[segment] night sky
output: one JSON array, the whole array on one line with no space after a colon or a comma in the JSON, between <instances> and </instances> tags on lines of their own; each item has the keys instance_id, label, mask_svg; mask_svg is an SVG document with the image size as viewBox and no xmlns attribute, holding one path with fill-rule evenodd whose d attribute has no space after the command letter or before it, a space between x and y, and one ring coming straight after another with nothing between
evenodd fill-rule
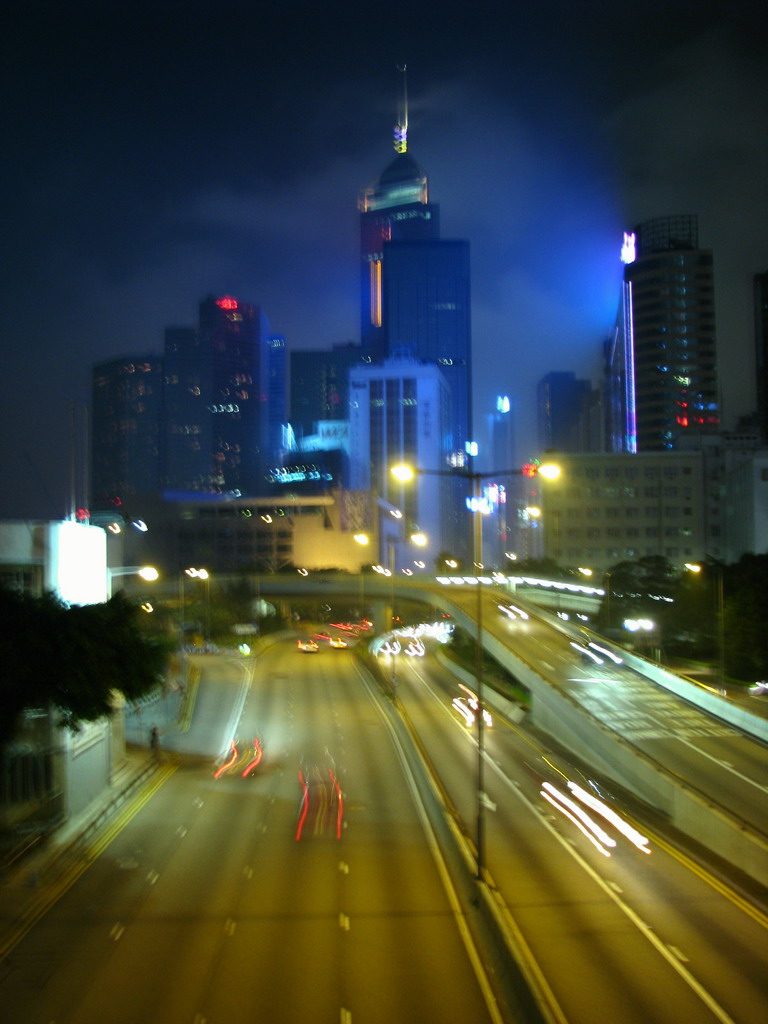
<instances>
[{"instance_id":1,"label":"night sky","mask_svg":"<svg viewBox=\"0 0 768 1024\"><path fill-rule=\"evenodd\" d=\"M0 34L2 105L2 331L0 517L62 517L70 508L71 435L81 464L89 443L83 424L94 362L162 348L164 327L196 323L199 300L226 292L263 306L274 332L285 334L289 349L323 348L358 337L358 195L391 160L398 91L397 64L408 63L410 151L430 177L430 198L441 205L442 237L470 239L476 414L503 391L514 399L520 462L535 452L535 382L551 370L571 370L598 383L600 345L616 318L621 270L618 255L623 230L650 216L698 213L700 244L715 251L718 345L726 428L755 407L752 275L768 269L768 68L762 2L697 3L680 0L530 4L345 3L192 3L5 2Z\"/></svg>"}]
</instances>

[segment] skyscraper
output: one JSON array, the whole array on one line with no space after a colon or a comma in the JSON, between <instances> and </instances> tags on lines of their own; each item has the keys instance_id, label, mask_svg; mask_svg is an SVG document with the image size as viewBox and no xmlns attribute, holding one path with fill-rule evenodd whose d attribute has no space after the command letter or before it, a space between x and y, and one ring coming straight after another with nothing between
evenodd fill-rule
<instances>
[{"instance_id":1,"label":"skyscraper","mask_svg":"<svg viewBox=\"0 0 768 1024\"><path fill-rule=\"evenodd\" d=\"M439 207L430 201L427 176L408 151L408 110L403 76L403 96L395 133L395 156L375 184L361 193L361 339L378 363L388 357L410 357L418 363L438 367L449 389L449 410L440 447L441 463L420 464L419 469L444 470L465 465L472 434L471 320L469 247L466 241L440 239ZM463 508L467 481L456 478L448 487L450 505ZM456 530L452 528L444 538L445 545L454 545ZM418 488L425 488L427 476L418 477Z\"/></svg>"},{"instance_id":2,"label":"skyscraper","mask_svg":"<svg viewBox=\"0 0 768 1024\"><path fill-rule=\"evenodd\" d=\"M396 241L428 241L439 237L439 207L429 202L427 177L408 151L407 135L408 127L407 97L405 89L405 68L403 74L403 90L397 124L394 131L395 158L384 169L377 182L362 191L359 197L361 252L361 341L380 356L386 355L388 348L383 329L383 282L382 271L385 243Z\"/></svg>"},{"instance_id":3,"label":"skyscraper","mask_svg":"<svg viewBox=\"0 0 768 1024\"><path fill-rule=\"evenodd\" d=\"M472 437L470 342L471 332L469 245L467 241L434 239L427 241L394 241L385 243L383 267L383 322L389 355L405 351L423 362L436 364L445 376L451 395L450 436L447 444L456 461L460 462Z\"/></svg>"},{"instance_id":4,"label":"skyscraper","mask_svg":"<svg viewBox=\"0 0 768 1024\"><path fill-rule=\"evenodd\" d=\"M139 493L155 491L160 485L160 445L162 390L162 359L159 355L144 354L136 357L114 359L94 366L92 378L91 451L91 480L89 502L96 507Z\"/></svg>"},{"instance_id":5,"label":"skyscraper","mask_svg":"<svg viewBox=\"0 0 768 1024\"><path fill-rule=\"evenodd\" d=\"M165 365L165 487L170 490L236 495L261 493L265 469L274 459L270 446L270 425L285 421L284 343L271 344L267 318L258 306L243 303L231 296L206 299L200 306L199 328L169 328L166 332Z\"/></svg>"},{"instance_id":6,"label":"skyscraper","mask_svg":"<svg viewBox=\"0 0 768 1024\"><path fill-rule=\"evenodd\" d=\"M584 422L588 416L592 386L590 381L577 379L573 372L550 372L538 382L537 389L538 441L540 449L544 451L551 449L564 452L578 452L590 450L585 437L586 431Z\"/></svg>"},{"instance_id":7,"label":"skyscraper","mask_svg":"<svg viewBox=\"0 0 768 1024\"><path fill-rule=\"evenodd\" d=\"M622 295L616 329L606 349L606 376L609 449L619 452L674 450L683 436L717 432L720 424L715 333L713 258L710 250L699 249L697 217L683 215L657 218L640 224L632 233L625 233L621 257L625 265Z\"/></svg>"},{"instance_id":8,"label":"skyscraper","mask_svg":"<svg viewBox=\"0 0 768 1024\"><path fill-rule=\"evenodd\" d=\"M425 533L429 542L421 556L432 564L436 554L446 546L455 551L463 539L458 533L467 533L466 512L450 499L454 481L450 476L435 474L418 475L411 485L403 486L390 473L392 466L405 463L415 468L429 469L446 465L447 452L446 443L450 403L449 389L442 373L436 366L423 364L403 355L388 360L383 364L350 369L350 453L351 489L372 490L402 514L399 550L399 568L403 565L408 535L417 531Z\"/></svg>"},{"instance_id":9,"label":"skyscraper","mask_svg":"<svg viewBox=\"0 0 768 1024\"><path fill-rule=\"evenodd\" d=\"M349 369L371 364L372 360L369 348L349 343L335 346L330 350L293 350L290 355L290 421L299 442L306 436L315 434L318 422L348 420L349 414Z\"/></svg>"}]
</instances>

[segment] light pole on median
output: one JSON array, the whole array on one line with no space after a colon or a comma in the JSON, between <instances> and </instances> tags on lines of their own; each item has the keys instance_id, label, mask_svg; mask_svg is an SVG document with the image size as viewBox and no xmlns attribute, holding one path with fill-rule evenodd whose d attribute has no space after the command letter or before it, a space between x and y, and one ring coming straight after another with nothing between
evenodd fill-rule
<instances>
[{"instance_id":1,"label":"light pole on median","mask_svg":"<svg viewBox=\"0 0 768 1024\"><path fill-rule=\"evenodd\" d=\"M489 472L474 472L461 468L440 470L416 468L401 464L391 468L392 475L402 483L410 481L417 475L433 475L465 478L471 485L472 541L472 556L478 574L482 571L482 534L481 481L490 478L519 475L532 476L538 474L547 479L556 479L560 474L560 467L554 464L530 464L522 468ZM482 593L482 583L478 575L477 584L475 663L476 690L478 707L476 711L477 733L477 800L476 823L476 880L483 881L485 866L485 812L487 797L484 787L485 771L484 689Z\"/></svg>"},{"instance_id":2,"label":"light pole on median","mask_svg":"<svg viewBox=\"0 0 768 1024\"><path fill-rule=\"evenodd\" d=\"M206 590L205 594L206 604L206 622L207 630L210 631L210 594L209 585L210 577L207 569L190 567L186 569L181 573L179 578L180 622L180 635L181 643L184 644L185 632L184 622L185 606L185 589L184 582L186 576L202 580L206 583Z\"/></svg>"}]
</instances>

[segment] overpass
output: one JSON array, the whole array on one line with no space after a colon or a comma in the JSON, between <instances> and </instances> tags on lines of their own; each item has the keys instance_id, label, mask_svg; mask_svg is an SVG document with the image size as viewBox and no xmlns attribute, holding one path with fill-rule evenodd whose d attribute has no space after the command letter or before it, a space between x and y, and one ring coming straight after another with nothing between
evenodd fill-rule
<instances>
[{"instance_id":1,"label":"overpass","mask_svg":"<svg viewBox=\"0 0 768 1024\"><path fill-rule=\"evenodd\" d=\"M746 803L735 810L734 794L718 793L722 779L711 775L706 783L689 772L671 767L667 751L656 750L635 740L636 733L613 720L610 696L601 707L595 703L598 682L612 684L612 679L591 679L588 691L572 687L582 663L572 644L593 638L623 660L621 672L633 678L642 704L657 723L666 715L671 736L681 712L671 705L660 707L659 687L697 708L685 714L701 714L700 733L706 733L709 715L763 742L768 741L768 720L709 688L685 679L586 630L563 621L557 615L521 597L518 585L486 577L487 583L461 577L448 582L423 578L364 578L365 603L378 602L380 623L393 599L417 600L449 615L470 634L476 634L478 609L482 612L481 646L530 692L532 723L602 774L613 779L664 814L672 825L761 883L768 886L768 834L751 812L758 805ZM315 580L274 577L262 578L262 591L273 594L360 597L360 578L342 575ZM507 633L498 626L498 603L510 603L526 611L526 633ZM546 589L557 599L571 594ZM485 699L492 704L495 696L486 689ZM576 595L575 601L584 601L593 595ZM542 657L545 646L556 652ZM560 659L562 667L554 666L555 657Z\"/></svg>"}]
</instances>

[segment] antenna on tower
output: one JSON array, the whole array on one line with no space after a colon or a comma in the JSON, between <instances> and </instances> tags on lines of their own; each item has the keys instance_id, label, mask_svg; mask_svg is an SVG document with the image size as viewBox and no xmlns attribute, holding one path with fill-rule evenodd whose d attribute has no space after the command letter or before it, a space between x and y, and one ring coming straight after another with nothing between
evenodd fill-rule
<instances>
[{"instance_id":1,"label":"antenna on tower","mask_svg":"<svg viewBox=\"0 0 768 1024\"><path fill-rule=\"evenodd\" d=\"M398 122L394 129L394 149L398 154L405 153L407 149L408 113L407 82L407 66L398 64L397 69L401 76L401 90L398 102Z\"/></svg>"}]
</instances>

